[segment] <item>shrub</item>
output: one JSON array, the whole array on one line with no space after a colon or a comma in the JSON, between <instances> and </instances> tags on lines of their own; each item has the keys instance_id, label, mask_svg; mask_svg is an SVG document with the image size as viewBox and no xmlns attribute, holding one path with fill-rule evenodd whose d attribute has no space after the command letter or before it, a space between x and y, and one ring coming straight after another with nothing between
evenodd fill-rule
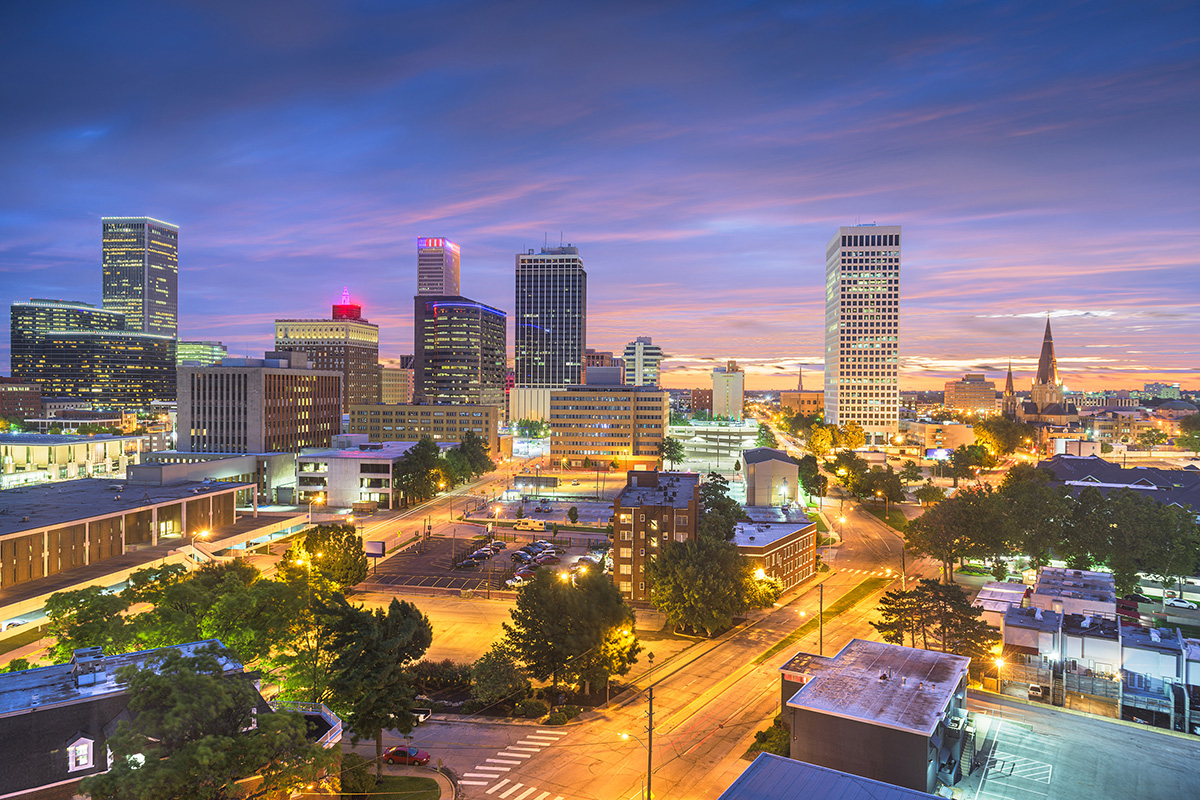
<instances>
[{"instance_id":1,"label":"shrub","mask_svg":"<svg viewBox=\"0 0 1200 800\"><path fill-rule=\"evenodd\" d=\"M376 785L376 781L373 765L362 756L350 750L341 756L340 779L340 792L350 796L358 796L372 791Z\"/></svg>"},{"instance_id":2,"label":"shrub","mask_svg":"<svg viewBox=\"0 0 1200 800\"><path fill-rule=\"evenodd\" d=\"M462 704L461 709L462 713L467 714L473 714L482 710L486 705L481 701L472 699L467 701Z\"/></svg>"},{"instance_id":3,"label":"shrub","mask_svg":"<svg viewBox=\"0 0 1200 800\"><path fill-rule=\"evenodd\" d=\"M567 717L561 712L555 712L550 714L544 721L546 725L565 725L568 721Z\"/></svg>"},{"instance_id":4,"label":"shrub","mask_svg":"<svg viewBox=\"0 0 1200 800\"><path fill-rule=\"evenodd\" d=\"M565 715L569 719L574 719L582 714L582 707L575 705L566 705L558 708L557 711Z\"/></svg>"},{"instance_id":5,"label":"shrub","mask_svg":"<svg viewBox=\"0 0 1200 800\"><path fill-rule=\"evenodd\" d=\"M528 718L539 718L545 715L549 710L547 704L540 700L533 699L529 699L521 702L517 707L518 715Z\"/></svg>"},{"instance_id":6,"label":"shrub","mask_svg":"<svg viewBox=\"0 0 1200 800\"><path fill-rule=\"evenodd\" d=\"M471 665L458 663L448 659L440 661L419 661L410 667L415 683L420 691L425 692L443 689L465 687L470 685L471 679Z\"/></svg>"}]
</instances>

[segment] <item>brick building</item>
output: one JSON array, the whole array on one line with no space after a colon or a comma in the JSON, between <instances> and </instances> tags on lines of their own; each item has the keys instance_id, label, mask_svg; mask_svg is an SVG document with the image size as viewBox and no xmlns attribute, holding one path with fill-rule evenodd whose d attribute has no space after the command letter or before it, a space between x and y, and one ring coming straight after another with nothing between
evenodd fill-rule
<instances>
[{"instance_id":1,"label":"brick building","mask_svg":"<svg viewBox=\"0 0 1200 800\"><path fill-rule=\"evenodd\" d=\"M700 476L694 473L629 471L627 475L627 485L614 500L613 579L623 597L633 602L649 602L650 593L644 574L644 565L662 544L669 541L682 542L696 538L700 503L699 494Z\"/></svg>"}]
</instances>

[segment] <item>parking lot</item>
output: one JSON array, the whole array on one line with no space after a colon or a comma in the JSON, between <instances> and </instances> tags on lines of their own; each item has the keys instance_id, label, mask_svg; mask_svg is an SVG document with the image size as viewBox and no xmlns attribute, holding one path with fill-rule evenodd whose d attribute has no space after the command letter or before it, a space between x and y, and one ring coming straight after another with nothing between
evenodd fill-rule
<instances>
[{"instance_id":1,"label":"parking lot","mask_svg":"<svg viewBox=\"0 0 1200 800\"><path fill-rule=\"evenodd\" d=\"M1011 704L1005 700L983 703L969 702L972 712L986 706L979 729L980 750L977 759L981 766L956 786L964 798L983 800L1044 800L1048 798L1088 798L1092 800L1170 800L1195 795L1195 787L1200 783L1199 738L1172 735L1155 729L1072 713L1039 704Z\"/></svg>"},{"instance_id":2,"label":"parking lot","mask_svg":"<svg viewBox=\"0 0 1200 800\"><path fill-rule=\"evenodd\" d=\"M523 507L526 518L544 521L548 523L567 523L567 511L573 506L578 510L578 524L595 526L602 528L607 525L612 512L612 504L604 502L545 499L531 495L526 502L510 501L495 501L473 513L470 518L479 520L494 519L509 521L516 520L518 507ZM539 505L549 507L549 511L535 511Z\"/></svg>"}]
</instances>

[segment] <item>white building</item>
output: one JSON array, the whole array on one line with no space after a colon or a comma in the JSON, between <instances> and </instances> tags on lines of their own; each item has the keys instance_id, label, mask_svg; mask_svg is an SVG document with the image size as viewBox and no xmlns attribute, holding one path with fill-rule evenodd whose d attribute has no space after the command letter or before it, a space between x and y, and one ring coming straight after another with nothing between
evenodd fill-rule
<instances>
[{"instance_id":1,"label":"white building","mask_svg":"<svg viewBox=\"0 0 1200 800\"><path fill-rule=\"evenodd\" d=\"M739 421L743 420L744 390L744 373L737 365L736 361L730 360L725 367L717 367L712 371L713 397L712 414L714 419L723 418Z\"/></svg>"},{"instance_id":2,"label":"white building","mask_svg":"<svg viewBox=\"0 0 1200 800\"><path fill-rule=\"evenodd\" d=\"M898 372L900 294L901 226L862 225L840 228L827 245L826 279L825 420L828 424L859 423L867 434L867 444L885 444L898 432L899 415Z\"/></svg>"},{"instance_id":3,"label":"white building","mask_svg":"<svg viewBox=\"0 0 1200 800\"><path fill-rule=\"evenodd\" d=\"M418 257L417 274L418 285L417 295L456 296L460 294L460 247L448 239L422 237L417 240Z\"/></svg>"},{"instance_id":4,"label":"white building","mask_svg":"<svg viewBox=\"0 0 1200 800\"><path fill-rule=\"evenodd\" d=\"M663 358L663 353L660 346L652 344L651 336L638 337L633 341L626 344L623 355L625 378L625 385L642 386L659 386L660 364Z\"/></svg>"}]
</instances>

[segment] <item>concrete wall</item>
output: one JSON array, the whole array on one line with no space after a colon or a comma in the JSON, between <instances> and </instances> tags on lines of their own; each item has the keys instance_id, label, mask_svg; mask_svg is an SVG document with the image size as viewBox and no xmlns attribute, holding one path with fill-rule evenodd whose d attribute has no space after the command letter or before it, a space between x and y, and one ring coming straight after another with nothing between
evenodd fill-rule
<instances>
[{"instance_id":1,"label":"concrete wall","mask_svg":"<svg viewBox=\"0 0 1200 800\"><path fill-rule=\"evenodd\" d=\"M772 460L749 464L744 461L747 491L747 506L777 506L797 501L798 482L798 467L795 463Z\"/></svg>"},{"instance_id":2,"label":"concrete wall","mask_svg":"<svg viewBox=\"0 0 1200 800\"><path fill-rule=\"evenodd\" d=\"M923 792L934 792L936 767L930 770L931 750L928 738L920 735L803 709L789 708L786 717L791 729L791 758Z\"/></svg>"}]
</instances>

